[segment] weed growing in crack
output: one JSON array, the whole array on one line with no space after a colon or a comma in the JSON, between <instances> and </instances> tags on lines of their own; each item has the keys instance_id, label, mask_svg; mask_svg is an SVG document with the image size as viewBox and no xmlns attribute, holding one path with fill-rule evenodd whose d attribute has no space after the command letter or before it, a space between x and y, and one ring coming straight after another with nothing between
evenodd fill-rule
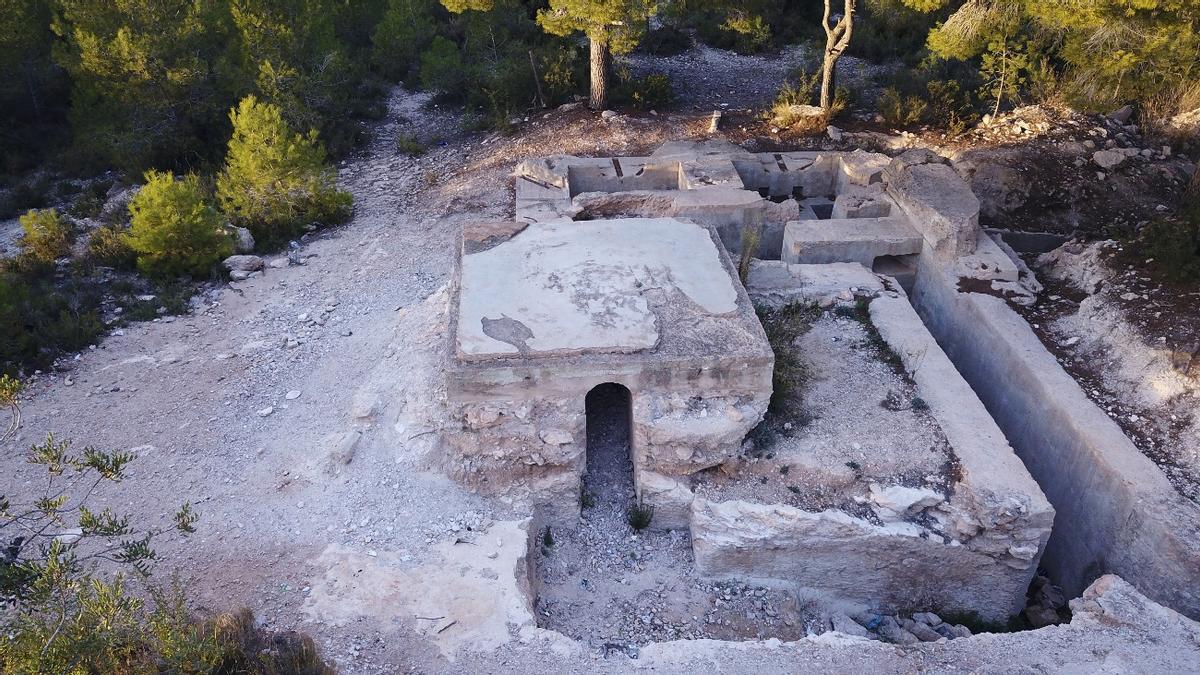
<instances>
[{"instance_id":1,"label":"weed growing in crack","mask_svg":"<svg viewBox=\"0 0 1200 675\"><path fill-rule=\"evenodd\" d=\"M651 523L653 516L653 507L639 502L631 506L627 512L627 520L630 526L636 531L641 531L647 528Z\"/></svg>"},{"instance_id":2,"label":"weed growing in crack","mask_svg":"<svg viewBox=\"0 0 1200 675\"><path fill-rule=\"evenodd\" d=\"M773 389L769 410L777 415L786 413L790 403L798 400L805 385L809 382L811 375L809 364L793 348L792 343L811 328L812 324L820 314L820 309L814 304L792 304L777 310L758 309L758 314L770 345L775 355L775 364L772 383Z\"/></svg>"},{"instance_id":3,"label":"weed growing in crack","mask_svg":"<svg viewBox=\"0 0 1200 675\"><path fill-rule=\"evenodd\" d=\"M838 316L854 319L860 323L866 333L868 342L879 358L901 376L907 376L902 359L887 342L882 336L871 320L869 310L871 298L859 298L853 308L839 306L835 311Z\"/></svg>"}]
</instances>

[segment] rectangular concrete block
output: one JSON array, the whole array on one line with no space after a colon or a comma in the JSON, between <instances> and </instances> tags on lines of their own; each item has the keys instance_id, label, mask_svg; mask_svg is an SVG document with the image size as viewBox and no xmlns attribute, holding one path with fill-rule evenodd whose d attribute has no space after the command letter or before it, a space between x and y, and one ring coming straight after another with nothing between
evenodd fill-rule
<instances>
[{"instance_id":1,"label":"rectangular concrete block","mask_svg":"<svg viewBox=\"0 0 1200 675\"><path fill-rule=\"evenodd\" d=\"M809 264L843 262L856 262L870 268L876 257L887 255L896 256L920 253L923 238L902 218L869 218L865 219L800 221L788 223L784 232L782 260L789 263L805 263Z\"/></svg>"}]
</instances>

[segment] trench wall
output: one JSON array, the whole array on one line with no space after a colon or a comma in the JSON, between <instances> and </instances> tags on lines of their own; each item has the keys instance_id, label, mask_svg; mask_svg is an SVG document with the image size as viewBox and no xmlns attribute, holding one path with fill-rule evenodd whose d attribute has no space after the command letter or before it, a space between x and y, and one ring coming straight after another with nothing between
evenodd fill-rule
<instances>
[{"instance_id":1,"label":"trench wall","mask_svg":"<svg viewBox=\"0 0 1200 675\"><path fill-rule=\"evenodd\" d=\"M957 292L956 279L923 253L912 300L927 327L976 392L1053 505L1058 516L1041 563L1070 595L1077 595L1104 573L1117 573L1153 599L1194 618L1200 618L1200 507L1178 495L1157 466L1132 444L1117 425L1100 410L1048 352L1028 324L1000 298L985 294Z\"/></svg>"}]
</instances>

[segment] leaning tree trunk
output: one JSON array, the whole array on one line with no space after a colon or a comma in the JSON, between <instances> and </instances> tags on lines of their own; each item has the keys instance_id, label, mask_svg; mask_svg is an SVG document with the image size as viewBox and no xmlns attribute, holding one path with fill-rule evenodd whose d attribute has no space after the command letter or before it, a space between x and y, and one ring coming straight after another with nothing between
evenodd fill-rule
<instances>
[{"instance_id":1,"label":"leaning tree trunk","mask_svg":"<svg viewBox=\"0 0 1200 675\"><path fill-rule=\"evenodd\" d=\"M832 0L825 0L822 24L827 37L822 66L822 81L820 95L820 107L828 113L832 106L834 94L834 81L837 61L848 46L852 36L854 16L857 0L844 0L844 12L835 25L830 26L831 6Z\"/></svg>"},{"instance_id":2,"label":"leaning tree trunk","mask_svg":"<svg viewBox=\"0 0 1200 675\"><path fill-rule=\"evenodd\" d=\"M589 107L594 110L602 110L607 106L608 98L608 84L610 53L609 47L606 43L593 38L590 42L590 94Z\"/></svg>"}]
</instances>

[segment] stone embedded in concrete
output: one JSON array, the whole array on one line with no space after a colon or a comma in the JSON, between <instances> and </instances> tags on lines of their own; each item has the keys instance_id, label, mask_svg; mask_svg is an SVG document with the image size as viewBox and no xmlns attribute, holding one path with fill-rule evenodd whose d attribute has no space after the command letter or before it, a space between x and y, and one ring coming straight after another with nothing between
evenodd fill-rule
<instances>
[{"instance_id":1,"label":"stone embedded in concrete","mask_svg":"<svg viewBox=\"0 0 1200 675\"><path fill-rule=\"evenodd\" d=\"M782 261L793 264L813 264L843 262L854 262L869 267L878 256L915 255L921 251L922 237L902 217L835 220L797 221L787 224L784 231Z\"/></svg>"}]
</instances>

